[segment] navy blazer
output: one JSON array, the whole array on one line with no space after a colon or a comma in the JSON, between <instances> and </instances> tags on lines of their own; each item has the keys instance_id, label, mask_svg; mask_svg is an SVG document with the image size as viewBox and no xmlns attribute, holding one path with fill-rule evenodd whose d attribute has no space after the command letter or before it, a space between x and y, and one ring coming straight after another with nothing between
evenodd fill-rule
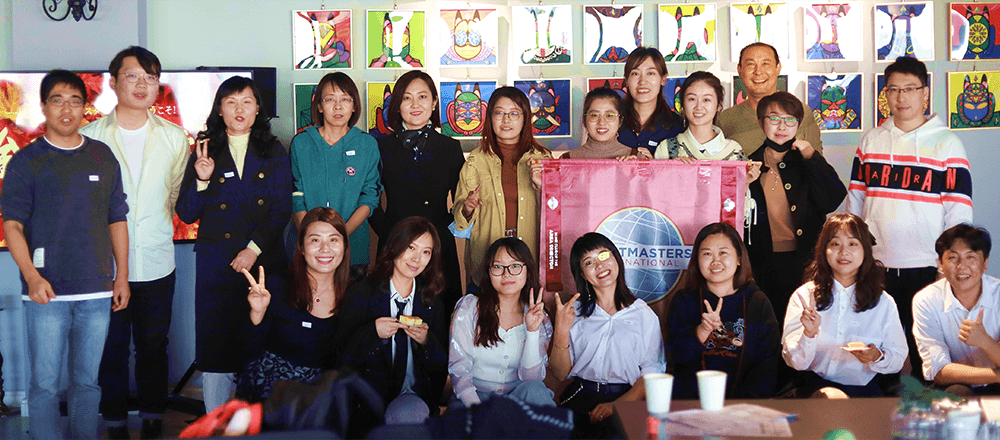
<instances>
[{"instance_id":1,"label":"navy blazer","mask_svg":"<svg viewBox=\"0 0 1000 440\"><path fill-rule=\"evenodd\" d=\"M263 251L255 263L268 267L285 264L283 234L291 215L291 199L293 184L289 157L282 146L276 143L272 148L272 158L260 158L255 155L253 147L249 147L244 160L244 170L241 178L228 147L215 159L215 168L206 190L197 192L197 175L193 165L197 158L196 153L192 153L187 166L176 205L176 213L183 222L190 223L200 220L197 240L194 248L196 252L211 249L214 255L231 260L252 241Z\"/></svg>"},{"instance_id":2,"label":"navy blazer","mask_svg":"<svg viewBox=\"0 0 1000 440\"><path fill-rule=\"evenodd\" d=\"M388 283L365 278L349 289L341 309L341 324L334 341L348 341L341 357L341 364L355 369L380 395L386 405L398 396L405 377L394 377L391 338L379 338L374 323L377 318L390 316L390 294ZM444 308L438 295L430 302L420 295L422 281L418 276L416 297L413 301L413 315L421 318L429 327L426 343L421 345L408 338L412 349L415 384L414 390L427 404L435 415L447 371L448 353L440 341L446 341L448 324L445 320Z\"/></svg>"}]
</instances>

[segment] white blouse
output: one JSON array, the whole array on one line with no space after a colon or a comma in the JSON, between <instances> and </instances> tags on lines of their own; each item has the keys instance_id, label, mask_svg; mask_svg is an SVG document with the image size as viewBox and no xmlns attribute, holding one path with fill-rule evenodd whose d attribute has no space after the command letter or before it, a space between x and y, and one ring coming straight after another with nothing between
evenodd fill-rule
<instances>
[{"instance_id":1,"label":"white blouse","mask_svg":"<svg viewBox=\"0 0 1000 440\"><path fill-rule=\"evenodd\" d=\"M813 338L806 337L800 319L804 309L815 307L814 283L810 281L796 290L790 299L784 322L782 355L788 365L800 371L809 370L828 380L845 385L860 386L868 384L877 373L890 374L899 372L908 353L908 349L895 302L887 293L883 292L876 307L859 313L855 312L855 285L846 288L834 279L832 301L827 309L818 311L821 318L819 333ZM873 344L883 352L884 356L876 362L865 364L843 348L850 342Z\"/></svg>"},{"instance_id":2,"label":"white blouse","mask_svg":"<svg viewBox=\"0 0 1000 440\"><path fill-rule=\"evenodd\" d=\"M476 391L505 394L512 390L508 386L517 381L544 380L547 363L547 347L554 331L547 314L537 332L528 332L522 323L508 330L497 328L501 341L489 347L473 345L478 317L478 298L473 295L465 295L459 301L453 314L450 339L449 368L455 394L466 406L481 403ZM524 313L529 312L526 305Z\"/></svg>"},{"instance_id":3,"label":"white blouse","mask_svg":"<svg viewBox=\"0 0 1000 440\"><path fill-rule=\"evenodd\" d=\"M666 365L661 329L657 316L642 299L636 299L631 305L610 315L597 305L590 317L585 318L580 315L580 302L576 302L577 314L570 330L570 357L573 365L568 377L575 377L600 383L633 384L643 375L651 373L664 373Z\"/></svg>"}]
</instances>

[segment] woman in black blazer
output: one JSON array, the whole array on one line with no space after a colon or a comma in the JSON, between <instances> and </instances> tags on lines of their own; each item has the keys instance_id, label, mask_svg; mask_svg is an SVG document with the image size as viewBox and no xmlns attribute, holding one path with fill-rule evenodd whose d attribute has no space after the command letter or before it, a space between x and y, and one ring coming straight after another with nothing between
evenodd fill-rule
<instances>
[{"instance_id":1,"label":"woman in black blazer","mask_svg":"<svg viewBox=\"0 0 1000 440\"><path fill-rule=\"evenodd\" d=\"M459 264L454 237L447 227L453 220L448 203L449 192L455 192L460 171L465 161L459 141L440 134L435 128L440 128L440 115L437 109L439 102L437 90L432 79L427 73L414 70L406 73L396 82L388 107L388 122L394 133L380 140L378 144L381 156L381 177L384 188L384 203L375 210L369 220L374 231L380 238L380 249L385 249L383 243L394 226L404 218L416 215L425 217L433 224L441 240L441 253L446 285L441 297L448 316L462 294Z\"/></svg>"},{"instance_id":2,"label":"woman in black blazer","mask_svg":"<svg viewBox=\"0 0 1000 440\"><path fill-rule=\"evenodd\" d=\"M234 373L243 370L248 355L240 350L250 308L246 300L247 282L241 271L257 272L256 266L262 266L272 274L287 266L281 236L291 214L292 179L289 159L282 145L270 131L269 118L259 104L261 95L251 79L234 76L220 85L204 131L199 132L195 150L189 161L176 205L176 214L186 223L200 222L196 244L196 363L204 375L204 397L206 410L210 411L226 402L233 390Z\"/></svg>"},{"instance_id":3,"label":"woman in black blazer","mask_svg":"<svg viewBox=\"0 0 1000 440\"><path fill-rule=\"evenodd\" d=\"M447 370L448 354L441 341L447 341L448 320L438 295L444 287L444 277L441 268L441 246L435 227L425 217L413 216L400 221L387 236L384 250L378 255L375 265L366 278L360 281L349 290L343 305L341 325L335 340L348 340L341 361L343 366L352 367L381 395L386 407L386 423L422 423L432 412L436 414ZM423 322L413 323L411 318L418 318Z\"/></svg>"}]
</instances>

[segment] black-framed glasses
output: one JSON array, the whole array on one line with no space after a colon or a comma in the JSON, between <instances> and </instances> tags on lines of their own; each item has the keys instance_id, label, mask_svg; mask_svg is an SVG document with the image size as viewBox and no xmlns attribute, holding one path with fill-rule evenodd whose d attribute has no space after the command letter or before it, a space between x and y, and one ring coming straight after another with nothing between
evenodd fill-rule
<instances>
[{"instance_id":1,"label":"black-framed glasses","mask_svg":"<svg viewBox=\"0 0 1000 440\"><path fill-rule=\"evenodd\" d=\"M82 99L76 98L65 99L58 97L52 97L47 100L48 104L57 107L63 107L67 105L73 108L77 108L81 107L84 103Z\"/></svg>"},{"instance_id":2,"label":"black-framed glasses","mask_svg":"<svg viewBox=\"0 0 1000 440\"><path fill-rule=\"evenodd\" d=\"M516 110L509 112L505 112L501 110L495 110L492 116L494 120L503 120L506 116L512 121L518 121L521 117L521 112Z\"/></svg>"},{"instance_id":3,"label":"black-framed glasses","mask_svg":"<svg viewBox=\"0 0 1000 440\"><path fill-rule=\"evenodd\" d=\"M491 265L489 271L492 276L502 276L505 270L512 276L517 276L521 274L525 268L525 264L521 263L514 263L505 266L497 264Z\"/></svg>"}]
</instances>

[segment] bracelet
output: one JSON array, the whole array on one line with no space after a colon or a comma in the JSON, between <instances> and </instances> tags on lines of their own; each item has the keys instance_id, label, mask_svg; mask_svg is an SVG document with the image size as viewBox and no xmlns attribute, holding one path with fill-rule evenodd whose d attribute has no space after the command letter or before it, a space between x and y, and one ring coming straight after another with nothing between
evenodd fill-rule
<instances>
[{"instance_id":1,"label":"bracelet","mask_svg":"<svg viewBox=\"0 0 1000 440\"><path fill-rule=\"evenodd\" d=\"M569 349L569 345L568 345L565 347L561 347L556 344L553 342L552 344L554 348L558 349L567 350Z\"/></svg>"}]
</instances>

